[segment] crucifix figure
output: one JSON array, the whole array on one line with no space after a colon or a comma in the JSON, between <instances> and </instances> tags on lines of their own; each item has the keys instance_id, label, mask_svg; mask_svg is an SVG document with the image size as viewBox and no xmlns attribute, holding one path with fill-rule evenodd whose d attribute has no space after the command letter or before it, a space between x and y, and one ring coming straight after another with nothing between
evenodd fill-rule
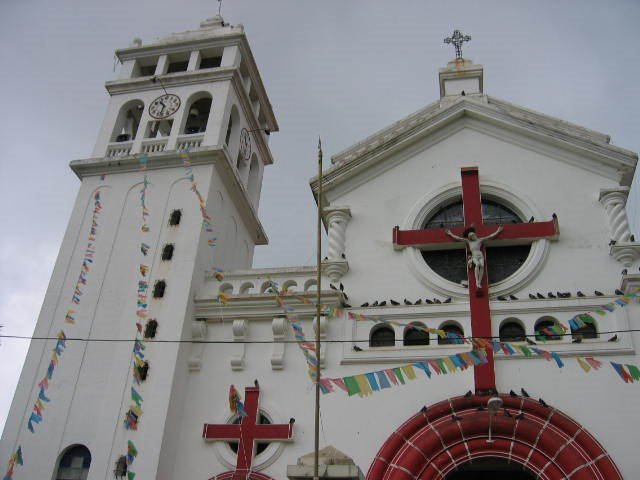
<instances>
[{"instance_id":1,"label":"crucifix figure","mask_svg":"<svg viewBox=\"0 0 640 480\"><path fill-rule=\"evenodd\" d=\"M448 236L457 241L462 241L466 242L469 253L467 261L467 266L469 269L473 268L475 273L475 278L476 286L483 287L483 282L485 263L483 248L485 241L495 238L503 231L503 227L499 226L497 230L491 234L484 237L478 237L475 232L475 227L471 226L464 232L462 237L455 235L448 228L445 232ZM481 287L477 292L482 292Z\"/></svg>"},{"instance_id":2,"label":"crucifix figure","mask_svg":"<svg viewBox=\"0 0 640 480\"><path fill-rule=\"evenodd\" d=\"M395 249L402 249L410 246L428 248L451 245L452 241L464 241L467 251L467 272L472 335L476 338L492 338L487 267L486 243L491 241L498 243L508 241L531 241L544 238L555 239L560 234L556 215L551 221L508 224L498 227L484 223L483 218L478 167L461 168L463 214L464 226L450 229L440 228L413 230L400 230L398 226L393 229L393 241ZM496 391L492 351L487 351L488 363L474 367L474 376L476 394L490 394Z\"/></svg>"},{"instance_id":3,"label":"crucifix figure","mask_svg":"<svg viewBox=\"0 0 640 480\"><path fill-rule=\"evenodd\" d=\"M250 478L255 448L257 440L268 441L293 441L293 430L294 418L287 424L259 424L260 415L258 402L260 387L245 387L245 402L244 406L247 416L242 416L239 424L205 424L202 435L205 440L214 441L238 441L237 459L236 468L230 480L246 480Z\"/></svg>"}]
</instances>

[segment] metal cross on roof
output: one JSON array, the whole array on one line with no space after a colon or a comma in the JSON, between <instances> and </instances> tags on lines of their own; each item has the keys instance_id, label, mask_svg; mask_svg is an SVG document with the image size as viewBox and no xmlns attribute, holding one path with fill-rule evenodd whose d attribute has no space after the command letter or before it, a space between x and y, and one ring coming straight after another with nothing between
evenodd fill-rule
<instances>
[{"instance_id":1,"label":"metal cross on roof","mask_svg":"<svg viewBox=\"0 0 640 480\"><path fill-rule=\"evenodd\" d=\"M460 31L456 29L453 33L453 35L444 39L444 43L453 44L455 48L456 55L456 59L462 58L462 44L471 40L471 36L467 35L463 35Z\"/></svg>"}]
</instances>

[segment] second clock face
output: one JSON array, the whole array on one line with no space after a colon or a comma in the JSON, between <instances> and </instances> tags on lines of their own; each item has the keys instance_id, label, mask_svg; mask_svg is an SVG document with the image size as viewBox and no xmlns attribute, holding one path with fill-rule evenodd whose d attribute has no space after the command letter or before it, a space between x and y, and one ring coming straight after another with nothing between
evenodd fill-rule
<instances>
[{"instance_id":1,"label":"second clock face","mask_svg":"<svg viewBox=\"0 0 640 480\"><path fill-rule=\"evenodd\" d=\"M153 100L149 107L149 112L150 116L156 119L164 119L174 114L180 106L181 102L179 96L172 94L165 94Z\"/></svg>"}]
</instances>

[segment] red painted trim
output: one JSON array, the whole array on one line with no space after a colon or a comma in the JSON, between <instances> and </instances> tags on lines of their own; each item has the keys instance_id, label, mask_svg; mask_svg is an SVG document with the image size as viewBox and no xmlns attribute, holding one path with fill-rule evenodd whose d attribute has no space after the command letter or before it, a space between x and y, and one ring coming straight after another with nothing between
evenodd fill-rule
<instances>
[{"instance_id":1,"label":"red painted trim","mask_svg":"<svg viewBox=\"0 0 640 480\"><path fill-rule=\"evenodd\" d=\"M247 477L247 474L242 474L241 480L275 480L270 477L264 474L257 472L250 472ZM209 480L236 480L237 476L235 471L230 471L215 476L210 478ZM236 475L236 478L233 476Z\"/></svg>"},{"instance_id":2,"label":"red painted trim","mask_svg":"<svg viewBox=\"0 0 640 480\"><path fill-rule=\"evenodd\" d=\"M562 479L581 480L594 479L621 480L622 476L616 465L596 439L575 421L560 411L553 408L545 408L534 400L500 394L504 406L493 419L492 433L493 443L487 443L489 424L489 415L487 411L476 411L478 406L487 404L488 396L458 397L440 402L415 415L408 420L390 436L379 451L367 474L367 480L419 480L442 479L469 461L482 458L503 458L508 461L520 464L523 468L542 480L558 480ZM521 411L525 416L523 420L515 418ZM453 411L460 420L455 422L451 417ZM503 414L506 408L513 417L507 417Z\"/></svg>"}]
</instances>

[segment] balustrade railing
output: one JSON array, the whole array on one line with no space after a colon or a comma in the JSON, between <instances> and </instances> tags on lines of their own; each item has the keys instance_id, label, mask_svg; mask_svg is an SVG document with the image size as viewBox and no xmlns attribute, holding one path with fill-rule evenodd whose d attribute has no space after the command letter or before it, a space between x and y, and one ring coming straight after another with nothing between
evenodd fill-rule
<instances>
[{"instance_id":1,"label":"balustrade railing","mask_svg":"<svg viewBox=\"0 0 640 480\"><path fill-rule=\"evenodd\" d=\"M130 155L133 144L132 140L127 142L116 142L108 144L107 151L105 157L110 158L125 156Z\"/></svg>"},{"instance_id":2,"label":"balustrade railing","mask_svg":"<svg viewBox=\"0 0 640 480\"><path fill-rule=\"evenodd\" d=\"M178 137L177 142L176 148L178 151L185 150L192 150L201 146L204 137L204 133L199 133L193 134L182 135Z\"/></svg>"}]
</instances>

